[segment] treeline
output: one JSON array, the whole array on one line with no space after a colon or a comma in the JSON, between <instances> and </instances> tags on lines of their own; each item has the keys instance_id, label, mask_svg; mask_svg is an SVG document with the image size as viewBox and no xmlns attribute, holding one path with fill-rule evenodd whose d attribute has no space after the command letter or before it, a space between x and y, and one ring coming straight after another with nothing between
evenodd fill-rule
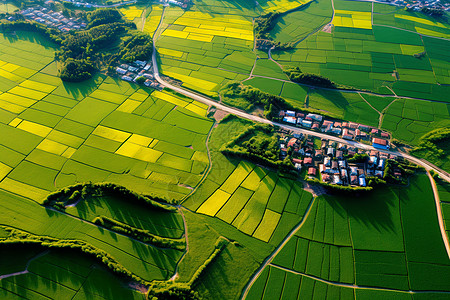
<instances>
[{"instance_id":1,"label":"treeline","mask_svg":"<svg viewBox=\"0 0 450 300\"><path fill-rule=\"evenodd\" d=\"M292 163L290 157L288 156L283 160L279 159L278 139L276 135L273 126L266 124L255 124L246 129L246 130L222 146L220 150L223 154L237 157L249 160L257 164L260 164L277 169L282 172L290 174L292 173L296 173L296 169Z\"/></svg>"},{"instance_id":2,"label":"treeline","mask_svg":"<svg viewBox=\"0 0 450 300\"><path fill-rule=\"evenodd\" d=\"M101 226L111 230L128 236L140 241L144 243L151 244L157 247L164 248L170 248L182 251L186 249L186 242L184 238L177 239L173 238L168 238L162 237L152 234L147 230L140 229L118 221L105 216L99 216L94 219L93 223Z\"/></svg>"},{"instance_id":3,"label":"treeline","mask_svg":"<svg viewBox=\"0 0 450 300\"><path fill-rule=\"evenodd\" d=\"M449 153L450 135L450 127L444 127L432 131L426 134L419 140L419 144L410 151L410 155L411 154L417 157L425 159L430 162L440 167L445 166L449 159L450 151Z\"/></svg>"},{"instance_id":4,"label":"treeline","mask_svg":"<svg viewBox=\"0 0 450 300\"><path fill-rule=\"evenodd\" d=\"M345 195L357 193L362 192L364 193L369 192L373 190L373 187L369 186L365 187L357 186L347 186L332 184L325 182L321 181L317 178L306 178L306 182L318 184L325 187L331 191L332 191L338 194L345 194Z\"/></svg>"},{"instance_id":5,"label":"treeline","mask_svg":"<svg viewBox=\"0 0 450 300\"><path fill-rule=\"evenodd\" d=\"M408 177L412 176L418 171L424 171L426 170L422 167L412 163L406 160L399 161L388 159L386 163L383 175L383 180L389 183L398 184L408 184ZM395 171L399 171L401 174L400 178L394 175Z\"/></svg>"},{"instance_id":6,"label":"treeline","mask_svg":"<svg viewBox=\"0 0 450 300\"><path fill-rule=\"evenodd\" d=\"M204 273L205 269L215 260L222 251L229 243L225 238L219 237L214 246L214 250L201 266L198 268L189 281L185 283L181 282L167 281L154 281L150 284L148 293L147 294L147 298L153 300L161 299L194 300L198 300L202 299L199 294L192 289L195 284L200 276Z\"/></svg>"},{"instance_id":7,"label":"treeline","mask_svg":"<svg viewBox=\"0 0 450 300\"><path fill-rule=\"evenodd\" d=\"M292 105L287 102L282 97L263 92L260 90L251 86L248 86L238 82L234 82L227 85L221 92L222 96L232 98L242 98L247 102L247 106L243 108L249 111L254 109L257 106L263 106L265 115L268 119L272 119L278 115L279 110L286 109L295 109Z\"/></svg>"},{"instance_id":8,"label":"treeline","mask_svg":"<svg viewBox=\"0 0 450 300\"><path fill-rule=\"evenodd\" d=\"M8 232L8 237L4 239L0 239L0 244L40 245L46 248L73 249L86 254L91 257L95 258L97 262L102 264L118 275L126 279L132 280L145 285L149 285L149 283L140 277L135 275L118 262L108 253L84 241L72 239L58 239L46 236L39 236L17 229L4 226L1 226L1 228Z\"/></svg>"},{"instance_id":9,"label":"treeline","mask_svg":"<svg viewBox=\"0 0 450 300\"><path fill-rule=\"evenodd\" d=\"M137 32L133 35L124 37L123 41L123 45L119 54L119 59L125 62L133 62L137 60L147 60L151 56L153 49L153 44L152 39L148 34Z\"/></svg>"},{"instance_id":10,"label":"treeline","mask_svg":"<svg viewBox=\"0 0 450 300\"><path fill-rule=\"evenodd\" d=\"M259 17L255 19L254 23L254 27L256 43L256 47L259 49L264 49L266 50L271 48L279 50L285 50L290 49L294 47L293 43L283 43L272 40L274 39L270 35L270 31L274 28L277 23L278 19L281 14L277 12L271 12L267 14Z\"/></svg>"},{"instance_id":11,"label":"treeline","mask_svg":"<svg viewBox=\"0 0 450 300\"><path fill-rule=\"evenodd\" d=\"M284 73L288 76L291 81L298 83L327 88L334 88L336 87L334 83L329 79L325 77L318 75L313 74L305 73L302 72L299 67L289 67L285 69L284 68Z\"/></svg>"},{"instance_id":12,"label":"treeline","mask_svg":"<svg viewBox=\"0 0 450 300\"><path fill-rule=\"evenodd\" d=\"M2 32L17 31L29 31L41 34L46 38L58 45L61 45L63 39L62 38L60 31L54 28L48 27L42 24L35 22L30 22L23 20L19 20L11 22L0 22L0 29Z\"/></svg>"},{"instance_id":13,"label":"treeline","mask_svg":"<svg viewBox=\"0 0 450 300\"><path fill-rule=\"evenodd\" d=\"M167 202L167 200L162 198L148 195L141 195L122 186L112 183L93 183L90 182L86 183L81 183L71 186L66 187L58 191L51 193L43 202L43 206L50 206L56 209L63 211L67 205L72 204L80 200L85 200L91 197L110 196L114 196L121 199L127 199L127 201L133 201L140 204L151 207L154 209L167 212L175 212L176 208L167 205L159 202Z\"/></svg>"}]
</instances>

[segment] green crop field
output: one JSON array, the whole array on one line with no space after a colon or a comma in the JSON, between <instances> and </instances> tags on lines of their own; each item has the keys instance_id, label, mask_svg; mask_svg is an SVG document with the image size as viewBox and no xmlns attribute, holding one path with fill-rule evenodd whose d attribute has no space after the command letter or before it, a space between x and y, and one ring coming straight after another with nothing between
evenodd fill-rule
<instances>
[{"instance_id":1,"label":"green crop field","mask_svg":"<svg viewBox=\"0 0 450 300\"><path fill-rule=\"evenodd\" d=\"M387 297L390 289L391 297L403 297L408 290L419 291L426 290L425 285L429 285L431 290L448 291L448 284L440 272L448 272L449 266L448 258L440 235L431 186L426 175L420 175L413 178L408 190L395 187L382 189L365 199L346 199L342 197L326 196L317 197L302 226L258 278L250 290L247 299L289 299L310 295L323 295L329 297L364 299L369 296L378 298ZM355 284L366 289L340 287L337 283ZM433 221L420 224L411 220L420 216ZM436 271L436 275L426 279L427 269ZM432 297L433 293L428 292L428 297ZM388 290L381 292L380 288Z\"/></svg>"},{"instance_id":2,"label":"green crop field","mask_svg":"<svg viewBox=\"0 0 450 300\"><path fill-rule=\"evenodd\" d=\"M450 236L450 185L432 172L439 197L435 199L430 179L421 168L401 185L381 182L366 194L342 194L303 180L305 172L286 174L280 161L270 166L221 150L255 123L203 103L166 88L152 89L105 74L117 66L107 50L98 59L112 59L89 79L78 83L61 81L60 46L51 42L47 32L10 30L3 24L0 31L0 299L272 299L446 299L450 294L450 260L445 238ZM442 169L448 170L447 140L438 140L434 152L426 152L423 135L450 126L449 86L450 80L450 24L444 19L386 4L343 0L255 0L190 0L187 9L171 4L118 3L114 0L102 4L116 4L125 25L154 38L157 65L164 81L243 109L241 98L222 99L220 93L229 82L241 83L281 97L296 110L306 109L337 119L360 123L390 132L395 139L410 146L423 146L418 154ZM297 66L303 72L330 78L337 90L291 81L283 69ZM48 2L50 6L90 21L89 13L98 9ZM10 22L8 13L31 4L19 2L0 4L0 23ZM266 50L258 49L261 36L269 41ZM263 24L272 13L276 13L272 23ZM288 135L277 127L275 137ZM316 150L322 141L313 135ZM263 131L254 133L255 139L265 135ZM267 26L261 34L255 26ZM253 116L262 114L258 106Z\"/></svg>"}]
</instances>

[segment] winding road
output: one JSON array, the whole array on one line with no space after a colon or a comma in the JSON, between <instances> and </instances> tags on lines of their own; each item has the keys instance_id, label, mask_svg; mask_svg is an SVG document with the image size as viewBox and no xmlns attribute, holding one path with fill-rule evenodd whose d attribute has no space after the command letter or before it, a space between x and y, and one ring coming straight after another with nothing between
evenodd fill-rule
<instances>
[{"instance_id":1,"label":"winding road","mask_svg":"<svg viewBox=\"0 0 450 300\"><path fill-rule=\"evenodd\" d=\"M341 138L323 133L284 124L268 120L248 113L239 109L225 105L203 95L182 88L171 84L163 80L160 76L157 60L157 50L155 46L161 24L163 23L165 8L163 9L160 21L153 37L153 46L152 61L154 77L163 87L167 88L210 106L214 106L218 109L255 122L269 124L297 133L307 134L313 136L323 139L327 139L346 144L359 148L367 150L379 150L372 146L355 141L345 140ZM308 208L308 212L303 218L301 222L291 231L274 251L265 260L244 288L241 295L240 299L245 299L251 287L261 273L272 261L277 254L281 251L284 246L303 224L314 201L313 199ZM406 153L395 151L383 150L383 152L402 157L426 169L428 173L432 170L438 174L445 181L450 182L450 174L447 172L435 166L426 160L417 158ZM443 224L442 215L440 208L439 196L433 179L429 176L433 189L439 221L439 226L445 246L450 259L450 247L446 232ZM414 291L404 291L407 293L414 293Z\"/></svg>"}]
</instances>

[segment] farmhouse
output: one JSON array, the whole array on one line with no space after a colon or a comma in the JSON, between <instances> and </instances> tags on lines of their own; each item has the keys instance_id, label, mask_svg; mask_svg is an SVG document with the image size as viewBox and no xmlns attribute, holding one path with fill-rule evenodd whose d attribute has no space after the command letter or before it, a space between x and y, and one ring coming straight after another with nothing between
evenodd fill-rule
<instances>
[{"instance_id":1,"label":"farmhouse","mask_svg":"<svg viewBox=\"0 0 450 300\"><path fill-rule=\"evenodd\" d=\"M309 168L308 169L308 175L312 176L316 176L316 168L312 167L311 167Z\"/></svg>"},{"instance_id":2,"label":"farmhouse","mask_svg":"<svg viewBox=\"0 0 450 300\"><path fill-rule=\"evenodd\" d=\"M372 146L378 149L389 149L389 146L388 141L380 138L373 138L372 141Z\"/></svg>"}]
</instances>

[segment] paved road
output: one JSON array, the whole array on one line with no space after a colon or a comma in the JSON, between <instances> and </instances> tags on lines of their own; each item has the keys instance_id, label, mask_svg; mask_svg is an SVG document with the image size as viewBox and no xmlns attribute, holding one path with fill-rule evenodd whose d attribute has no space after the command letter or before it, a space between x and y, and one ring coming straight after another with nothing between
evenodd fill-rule
<instances>
[{"instance_id":1,"label":"paved road","mask_svg":"<svg viewBox=\"0 0 450 300\"><path fill-rule=\"evenodd\" d=\"M296 133L308 134L319 138L332 140L367 150L379 150L372 146L354 141L350 141L334 136L306 129L271 121L248 113L233 107L230 107L215 101L207 97L171 84L163 80L160 76L156 57L157 51L155 45L159 35L157 34L164 19L165 8L164 7L160 21L153 37L153 47L152 60L154 76L157 81L163 86L198 101L208 105L217 107L219 109L224 111L252 121L274 125ZM432 170L437 173L440 177L450 183L450 174L440 169L429 162L415 157L405 153L401 153L397 151L389 151L383 150L383 152L403 157L414 163L423 167L428 171Z\"/></svg>"},{"instance_id":2,"label":"paved road","mask_svg":"<svg viewBox=\"0 0 450 300\"><path fill-rule=\"evenodd\" d=\"M193 99L211 106L214 106L221 110L238 116L247 119L258 122L274 125L291 131L295 133L299 133L306 134L325 139L332 140L367 150L379 150L372 146L354 141L350 141L334 136L306 129L288 125L268 120L248 113L233 107L230 107L215 101L205 96L201 95L195 93L173 85L161 79L159 72L157 63L155 43L153 43L153 56L152 54L153 69L155 78L161 85ZM414 163L423 167L427 170L434 170L443 179L450 182L450 174L440 169L428 162L417 158L405 153L401 153L397 151L387 151L383 150L383 152L403 157L413 162Z\"/></svg>"}]
</instances>

